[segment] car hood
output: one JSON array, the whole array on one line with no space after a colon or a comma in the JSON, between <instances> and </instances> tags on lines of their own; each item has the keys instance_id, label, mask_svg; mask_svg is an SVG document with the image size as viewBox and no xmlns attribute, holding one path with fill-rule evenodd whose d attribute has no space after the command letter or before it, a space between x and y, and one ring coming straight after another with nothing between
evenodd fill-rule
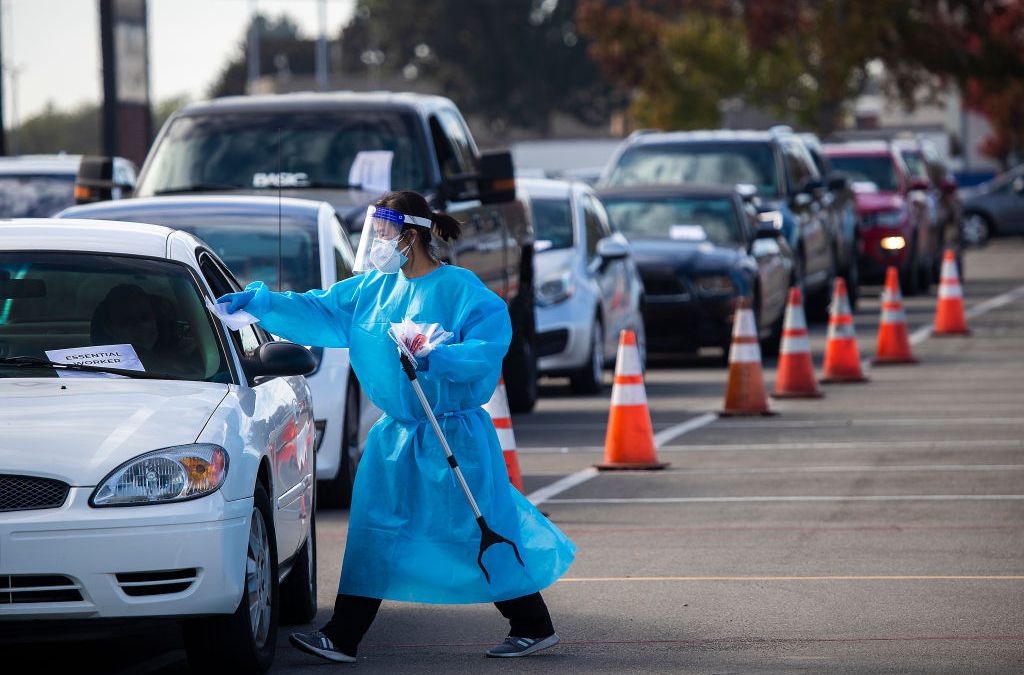
<instances>
[{"instance_id":1,"label":"car hood","mask_svg":"<svg viewBox=\"0 0 1024 675\"><path fill-rule=\"evenodd\" d=\"M693 273L719 271L732 267L742 255L741 250L717 246L709 242L687 242L664 239L639 239L630 241L634 258L640 267L656 266L661 267L670 266L678 270Z\"/></svg>"},{"instance_id":2,"label":"car hood","mask_svg":"<svg viewBox=\"0 0 1024 675\"><path fill-rule=\"evenodd\" d=\"M898 193L892 192L863 192L861 193L856 193L856 201L858 210L862 213L872 213L885 210L897 210L903 208L906 202L903 196Z\"/></svg>"},{"instance_id":3,"label":"car hood","mask_svg":"<svg viewBox=\"0 0 1024 675\"><path fill-rule=\"evenodd\" d=\"M76 486L94 486L120 464L145 452L175 445L194 442L228 391L228 385L214 383L96 378L12 378L0 381L0 472L54 477Z\"/></svg>"},{"instance_id":4,"label":"car hood","mask_svg":"<svg viewBox=\"0 0 1024 675\"><path fill-rule=\"evenodd\" d=\"M534 263L535 279L539 283L556 276L563 272L571 269L574 263L574 249L550 249L535 254Z\"/></svg>"}]
</instances>

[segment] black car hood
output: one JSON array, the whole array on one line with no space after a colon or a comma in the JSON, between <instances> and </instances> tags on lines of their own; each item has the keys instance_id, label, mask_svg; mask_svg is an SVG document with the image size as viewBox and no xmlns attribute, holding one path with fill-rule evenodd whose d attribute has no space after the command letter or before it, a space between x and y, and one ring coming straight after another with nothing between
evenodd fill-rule
<instances>
[{"instance_id":1,"label":"black car hood","mask_svg":"<svg viewBox=\"0 0 1024 675\"><path fill-rule=\"evenodd\" d=\"M664 269L671 268L677 271L690 273L715 272L726 270L736 265L745 256L741 249L721 247L709 242L689 242L664 239L635 239L630 241L636 263L642 268L648 267Z\"/></svg>"}]
</instances>

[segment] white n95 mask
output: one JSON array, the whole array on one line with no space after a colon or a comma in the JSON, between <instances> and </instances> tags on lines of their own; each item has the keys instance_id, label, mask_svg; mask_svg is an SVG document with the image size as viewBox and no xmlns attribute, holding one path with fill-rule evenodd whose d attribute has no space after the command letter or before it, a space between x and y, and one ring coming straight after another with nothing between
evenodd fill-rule
<instances>
[{"instance_id":1,"label":"white n95 mask","mask_svg":"<svg viewBox=\"0 0 1024 675\"><path fill-rule=\"evenodd\" d=\"M399 238L389 239L375 238L371 246L368 258L370 265L384 274L396 274L408 259L398 248ZM405 251L410 249L406 246Z\"/></svg>"}]
</instances>

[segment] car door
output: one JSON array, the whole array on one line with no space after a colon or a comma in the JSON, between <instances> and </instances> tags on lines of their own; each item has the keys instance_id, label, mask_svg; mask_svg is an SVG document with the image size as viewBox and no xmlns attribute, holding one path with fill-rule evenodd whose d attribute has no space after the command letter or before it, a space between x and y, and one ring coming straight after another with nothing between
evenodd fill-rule
<instances>
[{"instance_id":1,"label":"car door","mask_svg":"<svg viewBox=\"0 0 1024 675\"><path fill-rule=\"evenodd\" d=\"M254 403L250 424L252 441L268 449L273 473L272 498L276 510L275 523L277 544L280 557L288 558L303 541L314 506L312 499L315 470L313 448L314 432L308 387L303 377L269 377L242 384L252 389ZM203 276L215 295L241 290L230 275L209 252L203 251L197 258ZM273 339L255 325L229 332L236 351L242 357L252 357L260 345Z\"/></svg>"},{"instance_id":2,"label":"car door","mask_svg":"<svg viewBox=\"0 0 1024 675\"><path fill-rule=\"evenodd\" d=\"M828 210L823 201L824 191L819 189L818 194L796 193L807 180L819 177L811 159L803 146L796 141L783 141L782 146L784 163L788 182L794 194L794 211L798 212L801 218L801 239L805 255L804 279L811 285L825 282L831 266L831 256L827 225Z\"/></svg>"},{"instance_id":3,"label":"car door","mask_svg":"<svg viewBox=\"0 0 1024 675\"><path fill-rule=\"evenodd\" d=\"M606 354L613 354L617 348L618 337L621 330L632 326L627 325L630 296L627 282L628 278L625 259L606 261L597 256L597 245L600 240L611 236L610 222L604 207L594 195L584 191L581 196L584 220L583 220L588 271L593 275L600 292L600 299L605 330L604 342Z\"/></svg>"}]
</instances>

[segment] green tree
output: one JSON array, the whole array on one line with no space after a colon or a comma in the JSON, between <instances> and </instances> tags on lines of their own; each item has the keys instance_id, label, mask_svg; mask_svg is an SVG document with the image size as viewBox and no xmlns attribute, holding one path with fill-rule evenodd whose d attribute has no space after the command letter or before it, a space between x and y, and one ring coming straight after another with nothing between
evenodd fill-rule
<instances>
[{"instance_id":1,"label":"green tree","mask_svg":"<svg viewBox=\"0 0 1024 675\"><path fill-rule=\"evenodd\" d=\"M248 74L247 55L248 35L254 24L259 36L260 74L265 75L274 74L285 68L291 73L312 75L315 67L315 41L299 38L297 24L285 14L273 19L258 13L248 24L237 45L234 54L222 68L221 73L210 87L209 96L216 97L245 94Z\"/></svg>"},{"instance_id":2,"label":"green tree","mask_svg":"<svg viewBox=\"0 0 1024 675\"><path fill-rule=\"evenodd\" d=\"M16 150L21 154L45 154L61 152L72 154L95 154L101 151L99 106L95 103L85 103L71 110L59 110L51 102L42 112L23 121L15 131L8 130L7 146L10 151ZM12 137L17 133L17 144L12 146Z\"/></svg>"}]
</instances>

